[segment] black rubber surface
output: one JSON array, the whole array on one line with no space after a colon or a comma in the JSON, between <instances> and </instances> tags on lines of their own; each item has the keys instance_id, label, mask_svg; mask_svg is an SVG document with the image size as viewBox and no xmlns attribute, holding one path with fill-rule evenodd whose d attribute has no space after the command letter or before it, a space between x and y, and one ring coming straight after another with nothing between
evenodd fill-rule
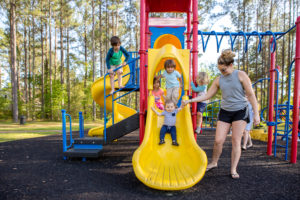
<instances>
[{"instance_id":1,"label":"black rubber surface","mask_svg":"<svg viewBox=\"0 0 300 200\"><path fill-rule=\"evenodd\" d=\"M0 144L0 200L37 199L125 199L189 199L259 199L300 199L300 164L291 164L284 160L284 155L280 152L276 158L266 155L266 142L254 141L254 147L242 153L238 170L240 176L239 180L230 179L230 159L231 149L230 136L228 136L220 159L218 168L206 173L203 179L193 187L182 191L171 192L154 190L143 185L134 175L131 162L133 152L138 146L138 132L135 131L108 145L104 149L101 157L97 159L88 159L85 163L79 159L63 160L61 136L59 135L1 143ZM198 143L206 152L210 161L212 152L214 132L206 132L198 138Z\"/></svg>"}]
</instances>

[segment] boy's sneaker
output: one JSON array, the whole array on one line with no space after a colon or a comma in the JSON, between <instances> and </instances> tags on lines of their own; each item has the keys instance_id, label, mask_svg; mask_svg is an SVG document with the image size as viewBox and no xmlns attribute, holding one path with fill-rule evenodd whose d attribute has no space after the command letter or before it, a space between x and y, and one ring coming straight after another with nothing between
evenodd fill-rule
<instances>
[{"instance_id":1,"label":"boy's sneaker","mask_svg":"<svg viewBox=\"0 0 300 200\"><path fill-rule=\"evenodd\" d=\"M160 140L159 145L164 144L166 142L164 140Z\"/></svg>"},{"instance_id":2,"label":"boy's sneaker","mask_svg":"<svg viewBox=\"0 0 300 200\"><path fill-rule=\"evenodd\" d=\"M177 146L178 146L180 145L176 142L178 141L173 140L175 141L172 141L172 145Z\"/></svg>"},{"instance_id":3,"label":"boy's sneaker","mask_svg":"<svg viewBox=\"0 0 300 200\"><path fill-rule=\"evenodd\" d=\"M196 127L198 128L194 131L198 134L200 134L201 130L201 127Z\"/></svg>"}]
</instances>

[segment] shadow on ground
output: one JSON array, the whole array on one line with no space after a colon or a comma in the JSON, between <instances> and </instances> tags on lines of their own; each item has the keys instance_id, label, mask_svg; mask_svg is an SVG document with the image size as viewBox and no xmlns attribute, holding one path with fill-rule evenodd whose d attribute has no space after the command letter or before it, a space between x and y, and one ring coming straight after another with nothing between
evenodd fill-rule
<instances>
[{"instance_id":1,"label":"shadow on ground","mask_svg":"<svg viewBox=\"0 0 300 200\"><path fill-rule=\"evenodd\" d=\"M300 164L291 164L284 160L284 153L282 149L275 157L266 155L266 143L259 141L254 141L254 147L242 152L238 170L241 177L238 181L230 178L230 171L231 137L228 136L220 160L218 168L206 173L203 179L193 187L182 191L172 192L153 190L143 185L135 176L132 168L131 159L134 151L138 146L138 130L110 145L106 146L102 156L98 159L90 159L83 163L80 159L63 160L61 136L57 135L11 142L0 143L0 199L16 200L21 199L123 199L192 199L294 199L300 199ZM211 158L214 135L214 132L206 132L198 137L198 143L206 152L209 159Z\"/></svg>"}]
</instances>

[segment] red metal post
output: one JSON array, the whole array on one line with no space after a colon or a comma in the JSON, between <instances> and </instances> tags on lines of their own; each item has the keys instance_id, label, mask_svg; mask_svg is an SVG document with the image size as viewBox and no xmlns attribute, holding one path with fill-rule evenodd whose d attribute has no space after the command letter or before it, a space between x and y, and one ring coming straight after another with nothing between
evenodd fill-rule
<instances>
[{"instance_id":1,"label":"red metal post","mask_svg":"<svg viewBox=\"0 0 300 200\"><path fill-rule=\"evenodd\" d=\"M145 43L145 35L146 9L146 4L145 0L140 0L140 48L139 52L140 56L140 115L139 125L140 123L140 135L139 133L140 139L140 144L142 143L144 135L145 127L145 95L145 75L145 58L146 54Z\"/></svg>"},{"instance_id":2,"label":"red metal post","mask_svg":"<svg viewBox=\"0 0 300 200\"><path fill-rule=\"evenodd\" d=\"M275 76L275 62L276 52L272 52L274 53L271 53L270 68L270 78L269 97L269 101L268 106L269 104L268 113L268 121L271 122L273 121L274 100L274 94ZM268 126L268 138L267 151L267 155L271 155L272 153L272 148L273 130L273 126ZM270 45L272 45L273 37L270 41Z\"/></svg>"},{"instance_id":3,"label":"red metal post","mask_svg":"<svg viewBox=\"0 0 300 200\"><path fill-rule=\"evenodd\" d=\"M297 161L297 147L298 131L299 111L299 99L300 79L300 17L298 17L296 23L296 43L295 62L295 72L294 85L293 110L293 124L292 135L291 154L291 163L296 163Z\"/></svg>"},{"instance_id":4,"label":"red metal post","mask_svg":"<svg viewBox=\"0 0 300 200\"><path fill-rule=\"evenodd\" d=\"M149 47L149 39L150 35L149 26L149 12L146 12L146 16L145 33L145 67L144 80L147 80L148 68L148 55L147 50ZM147 109L148 105L148 90L147 81L145 81L144 86L145 86L144 91L145 99L144 106L145 110Z\"/></svg>"},{"instance_id":5,"label":"red metal post","mask_svg":"<svg viewBox=\"0 0 300 200\"><path fill-rule=\"evenodd\" d=\"M193 14L193 23L192 21L193 27L193 48L192 52L193 56L193 64L192 62L193 68L193 76L192 74L193 80L195 83L198 71L198 23L199 25L198 18L198 0L193 0L193 6L192 4ZM193 103L192 106L192 115L193 127L195 130L196 126L197 118L196 107L196 103ZM195 96L196 98L196 94L194 91L192 94L193 99ZM195 134L195 139L197 138L197 134Z\"/></svg>"},{"instance_id":6,"label":"red metal post","mask_svg":"<svg viewBox=\"0 0 300 200\"><path fill-rule=\"evenodd\" d=\"M187 38L186 43L187 41L187 49L191 49L191 42L192 42L190 38L191 32L191 11L187 12L187 35L186 33Z\"/></svg>"},{"instance_id":7,"label":"red metal post","mask_svg":"<svg viewBox=\"0 0 300 200\"><path fill-rule=\"evenodd\" d=\"M186 35L187 39L186 41L187 45L187 49L191 50L191 42L192 42L190 38L191 34L191 11L190 9L188 13L187 11L187 33ZM191 56L190 54L189 61L189 70L190 68L189 77L189 81L193 80L192 79L191 72ZM189 85L189 88L188 95L191 95L191 89Z\"/></svg>"}]
</instances>

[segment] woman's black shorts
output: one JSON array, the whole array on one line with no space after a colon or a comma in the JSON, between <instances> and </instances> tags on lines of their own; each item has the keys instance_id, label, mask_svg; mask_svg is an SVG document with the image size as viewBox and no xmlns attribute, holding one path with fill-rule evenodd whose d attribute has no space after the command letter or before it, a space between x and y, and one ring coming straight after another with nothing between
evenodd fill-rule
<instances>
[{"instance_id":1,"label":"woman's black shorts","mask_svg":"<svg viewBox=\"0 0 300 200\"><path fill-rule=\"evenodd\" d=\"M248 109L248 107L247 105L244 109L236 111L227 111L221 108L218 116L218 120L221 121L228 123L230 123L230 124L235 121L243 120L247 122L248 124L250 121Z\"/></svg>"}]
</instances>

